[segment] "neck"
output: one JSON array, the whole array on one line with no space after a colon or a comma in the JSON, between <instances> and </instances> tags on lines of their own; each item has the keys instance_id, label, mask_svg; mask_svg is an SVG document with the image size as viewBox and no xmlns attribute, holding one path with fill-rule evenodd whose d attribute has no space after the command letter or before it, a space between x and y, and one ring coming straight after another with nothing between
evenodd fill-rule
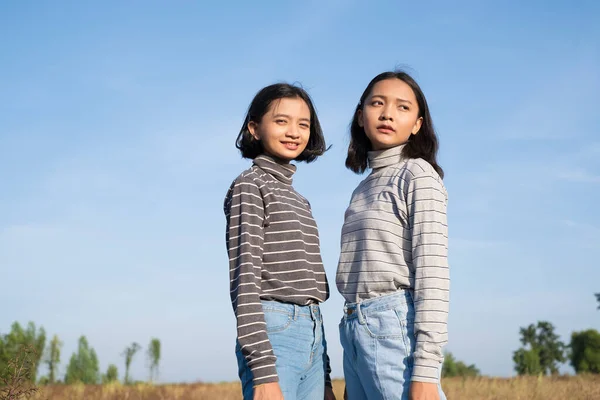
<instances>
[{"instance_id":1,"label":"neck","mask_svg":"<svg viewBox=\"0 0 600 400\"><path fill-rule=\"evenodd\" d=\"M285 160L264 153L254 158L253 164L256 165L264 171L283 183L291 185L292 183L292 177L296 170L296 166Z\"/></svg>"},{"instance_id":2,"label":"neck","mask_svg":"<svg viewBox=\"0 0 600 400\"><path fill-rule=\"evenodd\" d=\"M402 144L391 148L369 151L368 154L368 164L371 169L375 169L380 168L399 163L403 160L402 151L406 144Z\"/></svg>"}]
</instances>

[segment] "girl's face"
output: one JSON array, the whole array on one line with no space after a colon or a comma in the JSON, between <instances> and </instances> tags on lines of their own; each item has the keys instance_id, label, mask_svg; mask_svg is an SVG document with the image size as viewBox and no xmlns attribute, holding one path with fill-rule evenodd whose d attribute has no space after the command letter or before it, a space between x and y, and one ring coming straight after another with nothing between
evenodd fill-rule
<instances>
[{"instance_id":1,"label":"girl's face","mask_svg":"<svg viewBox=\"0 0 600 400\"><path fill-rule=\"evenodd\" d=\"M310 135L310 111L306 103L301 98L282 98L271 103L268 110L259 123L252 121L248 122L248 127L249 131L254 138L262 141L263 148L265 153L276 158L289 162L299 156L306 148Z\"/></svg>"},{"instance_id":2,"label":"girl's face","mask_svg":"<svg viewBox=\"0 0 600 400\"><path fill-rule=\"evenodd\" d=\"M391 148L406 143L411 134L417 134L422 124L422 117L418 116L419 112L417 100L413 91L408 84L399 79L392 78L380 81L375 84L369 95L365 100L364 105L358 112L358 123L364 130L372 145L373 150L381 150Z\"/></svg>"}]
</instances>

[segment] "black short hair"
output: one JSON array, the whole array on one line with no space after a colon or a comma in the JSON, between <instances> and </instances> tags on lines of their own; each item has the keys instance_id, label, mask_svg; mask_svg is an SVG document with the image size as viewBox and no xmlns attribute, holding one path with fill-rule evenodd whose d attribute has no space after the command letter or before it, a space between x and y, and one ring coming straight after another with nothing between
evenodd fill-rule
<instances>
[{"instance_id":1,"label":"black short hair","mask_svg":"<svg viewBox=\"0 0 600 400\"><path fill-rule=\"evenodd\" d=\"M364 107L365 100L370 94L374 86L378 82L389 79L398 79L409 85L414 93L418 104L419 112L418 116L423 118L422 124L418 134L410 136L408 142L401 152L405 158L421 158L429 162L443 180L444 174L443 170L437 161L437 152L439 147L438 140L425 96L417 82L406 72L397 70L384 72L373 78L364 91L356 108L350 126L350 132L351 138L345 163L346 167L358 174L362 173L366 170L368 163L368 151L372 151L372 146L363 128L358 125L358 111Z\"/></svg>"},{"instance_id":2,"label":"black short hair","mask_svg":"<svg viewBox=\"0 0 600 400\"><path fill-rule=\"evenodd\" d=\"M306 103L310 111L310 135L306 148L295 160L310 163L326 151L326 144L321 126L315 108L309 95L304 89L298 86L286 83L277 83L265 87L256 94L249 107L243 124L236 140L236 146L240 151L243 158L253 159L259 155L263 154L264 150L260 140L256 140L250 133L248 129L249 122L259 123L267 112L270 106L273 102L283 98L300 98Z\"/></svg>"}]
</instances>

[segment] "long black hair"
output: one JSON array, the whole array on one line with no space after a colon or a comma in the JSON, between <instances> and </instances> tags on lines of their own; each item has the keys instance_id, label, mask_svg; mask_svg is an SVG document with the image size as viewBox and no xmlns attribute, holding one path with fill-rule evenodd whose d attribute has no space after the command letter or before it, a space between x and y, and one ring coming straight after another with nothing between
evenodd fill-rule
<instances>
[{"instance_id":1,"label":"long black hair","mask_svg":"<svg viewBox=\"0 0 600 400\"><path fill-rule=\"evenodd\" d=\"M322 129L314 106L308 93L301 87L285 83L276 83L263 88L256 94L249 107L242 126L236 140L236 146L240 151L243 158L253 159L259 155L263 154L264 150L260 140L256 140L251 134L248 129L249 122L260 123L264 115L268 112L270 105L274 102L283 98L298 98L303 100L307 105L310 111L310 134L306 148L294 161L301 161L312 162L326 151L326 145Z\"/></svg>"},{"instance_id":2,"label":"long black hair","mask_svg":"<svg viewBox=\"0 0 600 400\"><path fill-rule=\"evenodd\" d=\"M364 91L356 108L350 127L351 138L345 163L346 167L358 174L363 173L368 167L368 152L372 150L372 145L363 128L358 125L358 111L363 109L365 101L370 94L376 83L388 79L399 79L411 87L417 100L419 112L418 117L422 118L422 124L418 134L410 136L402 151L402 155L406 158L421 158L427 161L443 179L445 173L437 161L438 140L425 96L418 84L408 73L401 71L388 71L380 74L373 78Z\"/></svg>"}]
</instances>

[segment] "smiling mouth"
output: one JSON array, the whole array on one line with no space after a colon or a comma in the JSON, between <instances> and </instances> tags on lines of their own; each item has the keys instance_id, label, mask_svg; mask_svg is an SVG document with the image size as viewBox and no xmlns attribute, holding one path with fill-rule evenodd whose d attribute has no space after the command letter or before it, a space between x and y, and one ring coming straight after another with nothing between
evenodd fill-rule
<instances>
[{"instance_id":1,"label":"smiling mouth","mask_svg":"<svg viewBox=\"0 0 600 400\"><path fill-rule=\"evenodd\" d=\"M283 145L288 149L292 150L296 150L299 146L299 144L294 142L282 142Z\"/></svg>"}]
</instances>

